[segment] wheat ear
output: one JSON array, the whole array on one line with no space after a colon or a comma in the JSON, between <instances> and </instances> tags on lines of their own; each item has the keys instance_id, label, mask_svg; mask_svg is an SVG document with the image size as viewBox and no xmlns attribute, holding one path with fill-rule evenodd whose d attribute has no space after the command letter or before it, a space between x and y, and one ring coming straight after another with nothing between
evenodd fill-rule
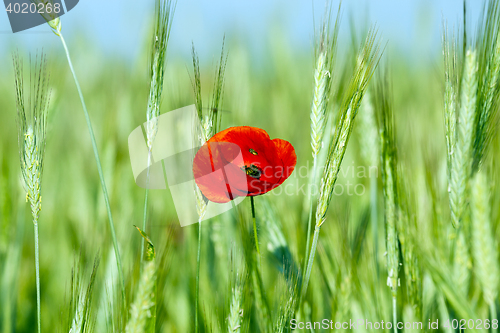
<instances>
[{"instance_id":1,"label":"wheat ear","mask_svg":"<svg viewBox=\"0 0 500 333\"><path fill-rule=\"evenodd\" d=\"M474 122L476 106L477 82L477 67L476 52L468 49L465 59L465 68L462 80L460 107L458 118L455 149L451 152L450 195L450 204L453 227L458 228L464 213L466 202L466 188L467 188L472 166L472 148L474 129Z\"/></svg>"},{"instance_id":2,"label":"wheat ear","mask_svg":"<svg viewBox=\"0 0 500 333\"><path fill-rule=\"evenodd\" d=\"M485 171L479 170L476 174L472 182L471 201L472 225L472 244L474 264L474 272L476 277L480 283L483 294L483 298L490 307L491 311L492 319L496 319L496 310L495 305L498 295L499 277L500 271L498 259L498 248L493 235L494 235L491 220L490 192L488 184L488 180Z\"/></svg>"},{"instance_id":3,"label":"wheat ear","mask_svg":"<svg viewBox=\"0 0 500 333\"><path fill-rule=\"evenodd\" d=\"M13 58L15 77L15 84L18 128L18 139L20 158L21 170L24 186L26 193L26 201L30 203L34 229L35 253L36 286L37 294L37 322L38 332L41 332L40 276L39 267L39 247L38 224L42 202L41 191L41 184L44 162L44 158L46 139L46 118L49 99L48 86L48 74L46 68L46 57L42 54L40 58L36 57L35 61L34 68L30 70L29 91L28 100L25 99L24 90L24 80L23 65L17 53Z\"/></svg>"}]
</instances>

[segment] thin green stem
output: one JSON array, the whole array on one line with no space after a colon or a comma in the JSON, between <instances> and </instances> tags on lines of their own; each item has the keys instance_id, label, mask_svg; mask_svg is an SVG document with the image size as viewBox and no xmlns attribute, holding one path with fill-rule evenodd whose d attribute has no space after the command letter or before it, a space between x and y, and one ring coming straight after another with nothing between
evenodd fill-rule
<instances>
[{"instance_id":1,"label":"thin green stem","mask_svg":"<svg viewBox=\"0 0 500 333\"><path fill-rule=\"evenodd\" d=\"M145 192L144 208L143 217L143 221L142 230L146 230L147 213L148 203L148 191L149 193L148 187L146 187ZM141 241L141 258L140 256L141 267L144 260L144 251L145 241L143 238ZM149 181L149 167L147 172L148 176L147 179L148 177L147 184Z\"/></svg>"},{"instance_id":2,"label":"thin green stem","mask_svg":"<svg viewBox=\"0 0 500 333\"><path fill-rule=\"evenodd\" d=\"M153 151L149 150L148 155L148 161L147 176L145 194L144 208L143 217L143 222L142 229L145 233L146 231L147 218L148 202L149 185L150 181L150 171L152 156L152 152ZM141 237L141 258L140 256L141 269L142 271L142 265L144 258L144 253L145 241L144 237Z\"/></svg>"},{"instance_id":3,"label":"thin green stem","mask_svg":"<svg viewBox=\"0 0 500 333\"><path fill-rule=\"evenodd\" d=\"M114 248L121 288L123 304L125 308L126 306L125 285L121 260L112 216L110 204L101 164L96 142L89 114L87 110L81 89L75 72L73 66L67 46L62 34L61 32L59 35L65 51L69 66L73 76L82 105L91 141L99 175L108 215L108 219Z\"/></svg>"},{"instance_id":4,"label":"thin green stem","mask_svg":"<svg viewBox=\"0 0 500 333\"><path fill-rule=\"evenodd\" d=\"M316 171L317 159L317 155L315 155L313 160L312 175L309 186L308 191L308 199L309 211L307 229L307 237L305 250L304 263L304 268L308 261L310 241L311 232L312 224L313 199L313 197L311 189L316 183Z\"/></svg>"},{"instance_id":5,"label":"thin green stem","mask_svg":"<svg viewBox=\"0 0 500 333\"><path fill-rule=\"evenodd\" d=\"M370 177L370 209L372 228L372 234L374 245L374 256L375 260L374 261L376 269L376 273L375 278L378 279L379 268L378 259L378 224L377 201L377 177Z\"/></svg>"},{"instance_id":6,"label":"thin green stem","mask_svg":"<svg viewBox=\"0 0 500 333\"><path fill-rule=\"evenodd\" d=\"M254 201L254 197L250 195L251 207L253 223L254 237L255 241L255 245L258 257L259 258L258 262L260 263L260 253L258 237L256 221L255 206Z\"/></svg>"},{"instance_id":7,"label":"thin green stem","mask_svg":"<svg viewBox=\"0 0 500 333\"><path fill-rule=\"evenodd\" d=\"M201 242L202 228L201 227L202 223L201 216L198 222L199 227L198 230L198 241L197 258L196 279L195 301L195 333L199 332L199 308L198 304L199 300L199 292L200 270L200 264L201 246Z\"/></svg>"},{"instance_id":8,"label":"thin green stem","mask_svg":"<svg viewBox=\"0 0 500 333\"><path fill-rule=\"evenodd\" d=\"M252 271L254 287L256 290L256 303L263 318L265 323L264 330L269 332L272 328L272 324L271 313L268 301L265 295L263 282L261 274L261 258L258 238L256 218L254 198L253 196L250 196L252 218L253 224L253 228L255 245L256 253L253 254L256 255L256 259L255 263L252 263Z\"/></svg>"},{"instance_id":9,"label":"thin green stem","mask_svg":"<svg viewBox=\"0 0 500 333\"><path fill-rule=\"evenodd\" d=\"M312 270L312 267L314 259L320 232L321 226L316 226L315 228L312 245L310 255L309 253L308 263L306 269L306 274L301 293L302 297L306 294Z\"/></svg>"},{"instance_id":10,"label":"thin green stem","mask_svg":"<svg viewBox=\"0 0 500 333\"><path fill-rule=\"evenodd\" d=\"M33 224L34 222L34 227L35 249L35 267L36 275L37 309L37 318L38 332L41 333L41 310L40 291L40 287L39 266L39 245L38 238L39 240L38 229L38 223L36 219L34 219Z\"/></svg>"},{"instance_id":11,"label":"thin green stem","mask_svg":"<svg viewBox=\"0 0 500 333\"><path fill-rule=\"evenodd\" d=\"M393 323L394 333L397 333L397 301L395 296L393 296Z\"/></svg>"},{"instance_id":12,"label":"thin green stem","mask_svg":"<svg viewBox=\"0 0 500 333\"><path fill-rule=\"evenodd\" d=\"M492 321L497 320L497 313L495 301L493 300L490 304L491 322L494 322ZM498 332L498 328L493 328L493 324L492 327L492 333L496 333Z\"/></svg>"}]
</instances>

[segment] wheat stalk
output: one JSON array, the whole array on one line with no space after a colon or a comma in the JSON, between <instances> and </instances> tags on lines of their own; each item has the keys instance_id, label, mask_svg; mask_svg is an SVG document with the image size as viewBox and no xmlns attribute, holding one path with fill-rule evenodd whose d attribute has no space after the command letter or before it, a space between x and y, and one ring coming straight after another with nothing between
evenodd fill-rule
<instances>
[{"instance_id":1,"label":"wheat stalk","mask_svg":"<svg viewBox=\"0 0 500 333\"><path fill-rule=\"evenodd\" d=\"M34 67L30 70L29 93L27 101L24 94L24 80L23 65L18 54L14 55L13 60L15 76L15 84L18 128L18 139L21 170L26 197L26 201L30 203L34 229L35 253L36 286L37 294L37 322L38 332L41 332L40 276L39 267L39 250L38 221L42 203L41 190L41 184L44 162L44 158L46 139L46 124L47 110L49 102L49 94L47 89L48 83L48 74L46 68L46 56L42 53L40 58L36 57Z\"/></svg>"},{"instance_id":2,"label":"wheat stalk","mask_svg":"<svg viewBox=\"0 0 500 333\"><path fill-rule=\"evenodd\" d=\"M460 104L457 127L455 149L451 152L450 193L450 204L453 227L458 228L464 213L466 202L466 188L467 188L472 166L472 150L476 104L477 84L477 67L476 52L472 50L468 50L465 59L465 68L462 80Z\"/></svg>"},{"instance_id":3,"label":"wheat stalk","mask_svg":"<svg viewBox=\"0 0 500 333\"><path fill-rule=\"evenodd\" d=\"M500 68L500 41L499 37L500 19L500 9L498 1L489 1L485 3L482 21L479 26L476 43L467 49L466 26L464 28L463 47L464 55L463 66L460 62L460 54L457 49L458 41L449 38L445 31L443 52L445 64L445 116L448 157L449 199L453 226L458 229L456 239L450 252L454 257L454 270L460 295L466 297L469 291L470 277L470 260L468 240L471 238L474 262L474 273L480 283L485 300L490 306L492 317L496 318L495 300L498 293L498 270L497 249L491 237L489 198L486 183L486 177L480 169L481 164L496 129ZM460 226L468 221L471 216L471 225L465 228ZM471 202L470 215L468 209L469 197ZM464 18L466 8L464 3Z\"/></svg>"},{"instance_id":4,"label":"wheat stalk","mask_svg":"<svg viewBox=\"0 0 500 333\"><path fill-rule=\"evenodd\" d=\"M311 273L320 230L326 218L326 214L332 198L335 184L340 168L358 109L374 70L378 63L379 52L379 48L375 41L376 37L376 32L371 29L358 55L355 69L348 88L344 97L344 100L339 112L339 117L335 132L331 139L329 147L328 155L321 182L320 190L317 205L315 223L315 229L310 253L305 271L305 277L301 293L302 297L306 293Z\"/></svg>"},{"instance_id":5,"label":"wheat stalk","mask_svg":"<svg viewBox=\"0 0 500 333\"><path fill-rule=\"evenodd\" d=\"M56 18L52 15L48 17L42 15L48 23L54 34L59 37L64 48L69 67L73 77L83 109L86 122L90 137L94 155L96 162L108 216L108 221L111 233L113 245L115 252L122 296L123 304L126 305L125 284L121 259L111 210L109 197L103 173L96 141L92 125L90 118L76 73L74 69L67 45L62 33L62 26L59 17ZM53 3L52 0L32 0L36 3Z\"/></svg>"},{"instance_id":6,"label":"wheat stalk","mask_svg":"<svg viewBox=\"0 0 500 333\"><path fill-rule=\"evenodd\" d=\"M312 155L315 160L320 151L326 123L327 123L327 114L328 104L331 93L332 79L334 68L334 60L337 49L337 44L340 16L340 6L333 29L331 26L331 8L327 8L325 17L321 26L321 30L316 43L316 65L314 73L314 84L313 97L310 116L311 122L311 139Z\"/></svg>"},{"instance_id":7,"label":"wheat stalk","mask_svg":"<svg viewBox=\"0 0 500 333\"><path fill-rule=\"evenodd\" d=\"M483 296L486 302L490 307L494 307L498 295L499 277L500 271L498 258L498 250L497 245L493 236L494 235L491 220L491 213L489 189L487 176L484 171L480 170L476 174L472 182L471 201L472 225L472 243L474 263L474 272L476 277L479 281L483 292Z\"/></svg>"},{"instance_id":8,"label":"wheat stalk","mask_svg":"<svg viewBox=\"0 0 500 333\"><path fill-rule=\"evenodd\" d=\"M149 71L150 86L147 109L147 115L146 132L148 152L148 165L145 195L142 230L146 230L147 218L148 198L150 175L150 168L152 161L152 154L153 144L158 131L158 118L160 114L160 108L166 64L166 58L167 46L170 33L174 9L171 0L156 0L155 13L155 24L151 47ZM144 237L141 241L141 263L143 262L144 250Z\"/></svg>"},{"instance_id":9,"label":"wheat stalk","mask_svg":"<svg viewBox=\"0 0 500 333\"><path fill-rule=\"evenodd\" d=\"M158 118L160 113L159 109L160 107L163 88L164 76L166 65L166 58L167 46L170 33L173 16L174 6L171 0L156 0L155 13L155 25L151 45L151 49L149 71L150 86L147 110L147 124L146 128L147 144L150 153L158 130Z\"/></svg>"},{"instance_id":10,"label":"wheat stalk","mask_svg":"<svg viewBox=\"0 0 500 333\"><path fill-rule=\"evenodd\" d=\"M482 22L481 22L476 43L478 61L479 65L478 72L478 83L477 110L475 120L475 132L473 148L473 159L472 172L477 171L488 149L488 147L496 131L499 101L500 83L499 85L500 71L500 5L498 1L494 0L488 0L485 4Z\"/></svg>"},{"instance_id":11,"label":"wheat stalk","mask_svg":"<svg viewBox=\"0 0 500 333\"><path fill-rule=\"evenodd\" d=\"M241 326L241 322L243 315L243 311L242 307L243 301L242 299L243 287L240 280L237 278L236 285L232 289L232 296L230 306L228 321L228 333L239 333Z\"/></svg>"},{"instance_id":12,"label":"wheat stalk","mask_svg":"<svg viewBox=\"0 0 500 333\"><path fill-rule=\"evenodd\" d=\"M444 106L444 114L446 129L447 157L448 181L451 185L451 172L452 158L456 143L457 109L458 102L457 100L459 84L458 72L457 43L449 34L444 27L443 42L443 51L445 70L445 83ZM451 192L451 186L449 190Z\"/></svg>"},{"instance_id":13,"label":"wheat stalk","mask_svg":"<svg viewBox=\"0 0 500 333\"><path fill-rule=\"evenodd\" d=\"M316 67L314 73L314 83L313 98L310 117L311 123L311 143L313 160L312 173L309 181L307 203L309 210L307 228L307 236L304 260L304 267L307 262L309 251L313 209L313 196L311 187L316 185L316 178L318 163L318 157L323 141L325 127L328 120L327 113L328 106L331 93L332 82L332 78L334 67L334 58L336 53L340 15L340 4L337 16L333 29L331 27L331 8L327 8L323 22L321 26L321 31L316 44Z\"/></svg>"},{"instance_id":14,"label":"wheat stalk","mask_svg":"<svg viewBox=\"0 0 500 333\"><path fill-rule=\"evenodd\" d=\"M94 331L93 321L91 320L92 306L92 299L96 276L98 267L100 263L99 254L97 254L95 258L89 283L86 290L83 290L80 283L81 279L79 266L73 270L72 279L71 299L69 308L71 314L75 313L68 333L89 333Z\"/></svg>"},{"instance_id":15,"label":"wheat stalk","mask_svg":"<svg viewBox=\"0 0 500 333\"><path fill-rule=\"evenodd\" d=\"M154 308L155 302L151 300L154 299L154 293L156 278L156 268L154 262L146 262L137 289L136 297L134 301L131 305L130 313L130 317L125 330L126 333L144 333L148 318L152 317L151 309Z\"/></svg>"},{"instance_id":16,"label":"wheat stalk","mask_svg":"<svg viewBox=\"0 0 500 333\"><path fill-rule=\"evenodd\" d=\"M400 264L399 259L399 237L397 228L398 222L402 225L404 216L401 216L398 191L398 176L397 153L395 141L394 117L391 98L386 77L379 84L377 95L377 106L380 117L380 144L384 200L385 222L387 270L388 275L387 280L387 284L391 291L393 303L393 320L394 331L397 332L396 326L397 320L397 301L399 282L399 268ZM402 245L405 245L405 238L402 236Z\"/></svg>"},{"instance_id":17,"label":"wheat stalk","mask_svg":"<svg viewBox=\"0 0 500 333\"><path fill-rule=\"evenodd\" d=\"M418 257L415 249L418 243L414 235L418 234L416 217L412 207L416 206L416 202L410 199L409 191L410 187L406 181L405 173L406 169L398 168L398 181L397 190L399 210L398 218L396 222L397 232L402 254L403 266L407 292L409 300L413 308L413 313L417 318L421 318L421 289L420 282L421 278Z\"/></svg>"},{"instance_id":18,"label":"wheat stalk","mask_svg":"<svg viewBox=\"0 0 500 333\"><path fill-rule=\"evenodd\" d=\"M294 281L290 284L287 284L285 291L280 298L279 307L278 318L274 327L273 332L277 333L281 333L286 332L287 327L293 317L294 313L295 306L297 301L297 282L294 277L289 277Z\"/></svg>"},{"instance_id":19,"label":"wheat stalk","mask_svg":"<svg viewBox=\"0 0 500 333\"><path fill-rule=\"evenodd\" d=\"M153 244L147 235L140 229L136 227L147 244L147 251L145 257L145 263L137 289L135 300L130 307L130 317L125 329L125 333L142 333L146 331L146 326L149 319L151 319L152 323L150 327L150 331L155 332L156 310L156 282L157 276L156 259L156 252Z\"/></svg>"},{"instance_id":20,"label":"wheat stalk","mask_svg":"<svg viewBox=\"0 0 500 333\"><path fill-rule=\"evenodd\" d=\"M500 40L499 36L500 20L500 10L498 1L488 1L484 8L483 21L480 25L477 40L473 49L469 48L465 53L461 85L459 85L459 71L456 41L450 41L445 31L444 37L445 81L445 116L447 135L450 203L452 222L455 228L459 227L467 202L467 191L469 180L478 169L484 157L495 131L497 118L500 69ZM468 41L464 38L464 50ZM456 102L459 95L460 101Z\"/></svg>"}]
</instances>

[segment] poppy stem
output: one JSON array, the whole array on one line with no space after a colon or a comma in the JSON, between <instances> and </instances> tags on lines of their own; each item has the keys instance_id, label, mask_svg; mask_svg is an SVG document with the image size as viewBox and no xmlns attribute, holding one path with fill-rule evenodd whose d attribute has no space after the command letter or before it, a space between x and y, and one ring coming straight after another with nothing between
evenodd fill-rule
<instances>
[{"instance_id":1,"label":"poppy stem","mask_svg":"<svg viewBox=\"0 0 500 333\"><path fill-rule=\"evenodd\" d=\"M254 287L256 291L255 298L259 313L264 322L260 328L264 331L272 331L272 324L271 313L267 299L264 292L264 287L260 269L261 265L260 258L260 253L257 229L256 220L254 197L250 196L253 225L254 236L256 252L256 257L252 256L254 258L251 263L252 271L252 278Z\"/></svg>"},{"instance_id":2,"label":"poppy stem","mask_svg":"<svg viewBox=\"0 0 500 333\"><path fill-rule=\"evenodd\" d=\"M259 246L257 229L256 222L255 206L254 201L254 197L250 195L251 207L253 223L254 236L255 240L255 245L257 253L260 259L260 253Z\"/></svg>"}]
</instances>

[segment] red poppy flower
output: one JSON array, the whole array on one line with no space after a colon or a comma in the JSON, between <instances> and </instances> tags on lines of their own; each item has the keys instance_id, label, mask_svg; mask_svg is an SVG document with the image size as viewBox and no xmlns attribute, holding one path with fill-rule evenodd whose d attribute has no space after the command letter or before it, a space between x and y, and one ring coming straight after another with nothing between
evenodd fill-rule
<instances>
[{"instance_id":1,"label":"red poppy flower","mask_svg":"<svg viewBox=\"0 0 500 333\"><path fill-rule=\"evenodd\" d=\"M205 197L214 202L225 203L237 197L261 195L275 188L284 182L292 173L296 164L296 156L294 148L289 142L279 139L271 140L266 131L258 128L246 126L229 128L216 134L205 143L198 151L193 162L193 170L195 181Z\"/></svg>"}]
</instances>

